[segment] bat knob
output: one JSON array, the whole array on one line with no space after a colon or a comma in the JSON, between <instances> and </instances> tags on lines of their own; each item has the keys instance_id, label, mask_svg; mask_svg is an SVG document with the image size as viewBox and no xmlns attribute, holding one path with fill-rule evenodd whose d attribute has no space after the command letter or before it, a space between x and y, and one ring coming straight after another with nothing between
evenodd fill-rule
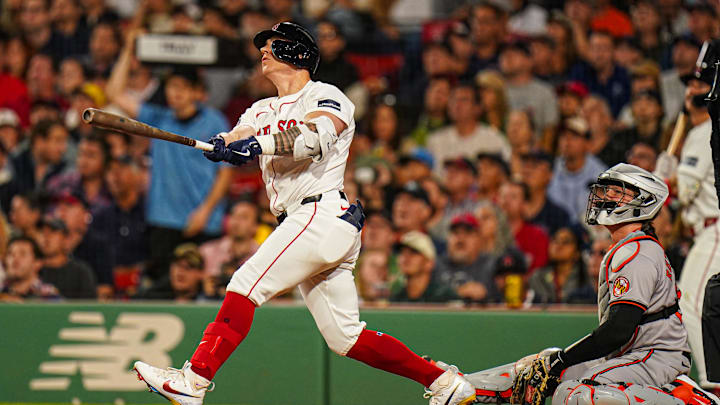
<instances>
[{"instance_id":1,"label":"bat knob","mask_svg":"<svg viewBox=\"0 0 720 405\"><path fill-rule=\"evenodd\" d=\"M712 87L705 99L705 101L710 101L712 102L717 100L720 92L720 86L718 86L718 75L720 68L720 61L718 61L713 64L715 69L713 82Z\"/></svg>"}]
</instances>

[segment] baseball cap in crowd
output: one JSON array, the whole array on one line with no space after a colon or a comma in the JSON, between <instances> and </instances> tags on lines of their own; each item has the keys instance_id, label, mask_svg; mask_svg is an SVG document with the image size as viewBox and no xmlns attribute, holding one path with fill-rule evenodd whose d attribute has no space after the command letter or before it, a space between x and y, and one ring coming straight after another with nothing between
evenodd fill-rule
<instances>
[{"instance_id":1,"label":"baseball cap in crowd","mask_svg":"<svg viewBox=\"0 0 720 405\"><path fill-rule=\"evenodd\" d=\"M193 85L197 85L201 83L200 77L196 68L191 66L175 66L170 72L167 77L168 79L175 76L183 78L189 82Z\"/></svg>"},{"instance_id":2,"label":"baseball cap in crowd","mask_svg":"<svg viewBox=\"0 0 720 405\"><path fill-rule=\"evenodd\" d=\"M371 209L365 212L366 219L365 222L366 227L370 222L374 223L377 221L381 221L385 223L388 227L393 227L392 219L391 215L387 210L383 209Z\"/></svg>"},{"instance_id":3,"label":"baseball cap in crowd","mask_svg":"<svg viewBox=\"0 0 720 405\"><path fill-rule=\"evenodd\" d=\"M641 98L648 98L652 99L658 103L658 104L662 104L661 97L659 93L657 91L648 89L647 90L643 90L638 92L633 95L632 100L634 101Z\"/></svg>"},{"instance_id":4,"label":"baseball cap in crowd","mask_svg":"<svg viewBox=\"0 0 720 405\"><path fill-rule=\"evenodd\" d=\"M487 70L483 70L477 73L475 77L475 82L478 87L505 91L505 82L503 76L498 72L494 70L488 69Z\"/></svg>"},{"instance_id":5,"label":"baseball cap in crowd","mask_svg":"<svg viewBox=\"0 0 720 405\"><path fill-rule=\"evenodd\" d=\"M702 43L690 33L684 33L674 38L672 45L673 47L679 43L684 43L699 49L701 47Z\"/></svg>"},{"instance_id":6,"label":"baseball cap in crowd","mask_svg":"<svg viewBox=\"0 0 720 405\"><path fill-rule=\"evenodd\" d=\"M532 160L542 162L547 162L551 167L554 163L554 159L551 155L544 151L540 149L535 149L530 151L526 154L522 156L522 160Z\"/></svg>"},{"instance_id":7,"label":"baseball cap in crowd","mask_svg":"<svg viewBox=\"0 0 720 405\"><path fill-rule=\"evenodd\" d=\"M415 161L424 164L432 169L434 165L434 159L431 153L427 149L420 147L416 147L410 151L410 153L405 154L399 157L398 163L401 165L404 165L412 161Z\"/></svg>"},{"instance_id":8,"label":"baseball cap in crowd","mask_svg":"<svg viewBox=\"0 0 720 405\"><path fill-rule=\"evenodd\" d=\"M57 231L61 231L67 234L68 230L65 223L62 219L58 218L50 217L46 217L41 220L40 225L41 229L46 227L52 230Z\"/></svg>"},{"instance_id":9,"label":"baseball cap in crowd","mask_svg":"<svg viewBox=\"0 0 720 405\"><path fill-rule=\"evenodd\" d=\"M589 126L584 118L578 116L574 116L564 120L561 126L561 132L565 131L569 131L579 136L586 138L590 138Z\"/></svg>"},{"instance_id":10,"label":"baseball cap in crowd","mask_svg":"<svg viewBox=\"0 0 720 405\"><path fill-rule=\"evenodd\" d=\"M473 230L477 230L479 227L479 223L475 216L469 213L462 213L452 218L450 226L451 231L458 228L461 228Z\"/></svg>"},{"instance_id":11,"label":"baseball cap in crowd","mask_svg":"<svg viewBox=\"0 0 720 405\"><path fill-rule=\"evenodd\" d=\"M445 161L443 166L446 168L451 167L463 169L471 171L473 175L477 175L477 170L472 162L468 159L464 157L458 157L453 159L449 159Z\"/></svg>"},{"instance_id":12,"label":"baseball cap in crowd","mask_svg":"<svg viewBox=\"0 0 720 405\"><path fill-rule=\"evenodd\" d=\"M0 127L18 127L20 121L18 115L13 110L4 108L0 110Z\"/></svg>"},{"instance_id":13,"label":"baseball cap in crowd","mask_svg":"<svg viewBox=\"0 0 720 405\"><path fill-rule=\"evenodd\" d=\"M630 68L630 72L632 77L649 77L658 78L660 75L660 66L655 62L651 60L645 59L634 65Z\"/></svg>"},{"instance_id":14,"label":"baseball cap in crowd","mask_svg":"<svg viewBox=\"0 0 720 405\"><path fill-rule=\"evenodd\" d=\"M510 41L503 44L500 50L500 54L507 51L515 50L525 54L529 57L531 53L530 49L526 41L518 39Z\"/></svg>"},{"instance_id":15,"label":"baseball cap in crowd","mask_svg":"<svg viewBox=\"0 0 720 405\"><path fill-rule=\"evenodd\" d=\"M412 181L407 183L400 189L396 192L396 197L402 194L407 194L414 198L422 201L429 206L431 206L431 202L427 193L417 182Z\"/></svg>"},{"instance_id":16,"label":"baseball cap in crowd","mask_svg":"<svg viewBox=\"0 0 720 405\"><path fill-rule=\"evenodd\" d=\"M583 83L579 81L567 81L560 85L556 87L556 92L558 95L571 94L581 99L585 98L589 93L587 86Z\"/></svg>"},{"instance_id":17,"label":"baseball cap in crowd","mask_svg":"<svg viewBox=\"0 0 720 405\"><path fill-rule=\"evenodd\" d=\"M482 160L488 160L492 162L502 169L505 175L509 176L511 171L510 172L510 167L507 161L503 158L501 154L498 153L482 152L477 155L477 161L479 162Z\"/></svg>"},{"instance_id":18,"label":"baseball cap in crowd","mask_svg":"<svg viewBox=\"0 0 720 405\"><path fill-rule=\"evenodd\" d=\"M436 260L436 251L433 242L429 236L419 231L410 231L403 235L398 243L398 247L408 247L431 260Z\"/></svg>"},{"instance_id":19,"label":"baseball cap in crowd","mask_svg":"<svg viewBox=\"0 0 720 405\"><path fill-rule=\"evenodd\" d=\"M496 259L496 275L515 274L524 274L526 271L526 260L521 253L514 249L508 249Z\"/></svg>"},{"instance_id":20,"label":"baseball cap in crowd","mask_svg":"<svg viewBox=\"0 0 720 405\"><path fill-rule=\"evenodd\" d=\"M191 268L198 269L204 269L204 260L196 244L190 243L186 243L178 246L174 249L172 259L173 263L181 260L185 260Z\"/></svg>"},{"instance_id":21,"label":"baseball cap in crowd","mask_svg":"<svg viewBox=\"0 0 720 405\"><path fill-rule=\"evenodd\" d=\"M55 202L58 204L64 203L69 205L80 204L84 206L82 207L88 208L89 204L87 200L79 193L75 191L66 191L62 192L55 196Z\"/></svg>"}]
</instances>

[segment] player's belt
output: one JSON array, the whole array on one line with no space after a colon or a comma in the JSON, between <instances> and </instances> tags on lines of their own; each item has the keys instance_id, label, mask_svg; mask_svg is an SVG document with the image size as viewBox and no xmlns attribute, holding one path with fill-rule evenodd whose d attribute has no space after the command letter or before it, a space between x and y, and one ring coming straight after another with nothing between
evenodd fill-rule
<instances>
[{"instance_id":1,"label":"player's belt","mask_svg":"<svg viewBox=\"0 0 720 405\"><path fill-rule=\"evenodd\" d=\"M324 193L319 194L307 197L301 200L301 206L309 203L318 202L322 199ZM287 212L284 212L279 215L276 218L278 222L278 225L282 223L288 216ZM347 201L347 195L342 191L338 191L341 198Z\"/></svg>"}]
</instances>

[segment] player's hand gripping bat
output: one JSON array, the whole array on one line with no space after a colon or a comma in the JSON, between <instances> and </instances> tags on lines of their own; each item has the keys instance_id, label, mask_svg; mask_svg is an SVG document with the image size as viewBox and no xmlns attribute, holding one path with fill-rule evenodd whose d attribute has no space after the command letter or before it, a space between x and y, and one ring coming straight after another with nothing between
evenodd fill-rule
<instances>
[{"instance_id":1,"label":"player's hand gripping bat","mask_svg":"<svg viewBox=\"0 0 720 405\"><path fill-rule=\"evenodd\" d=\"M97 109L90 108L83 111L82 118L84 122L99 128L121 132L131 135L153 138L190 146L205 151L213 151L213 145L209 143L172 133L137 121L129 118Z\"/></svg>"}]
</instances>

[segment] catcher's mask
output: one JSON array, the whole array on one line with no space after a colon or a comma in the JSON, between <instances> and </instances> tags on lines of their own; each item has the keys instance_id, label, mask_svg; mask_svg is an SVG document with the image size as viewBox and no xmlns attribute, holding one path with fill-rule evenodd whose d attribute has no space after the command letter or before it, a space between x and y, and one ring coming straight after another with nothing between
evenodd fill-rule
<instances>
[{"instance_id":1,"label":"catcher's mask","mask_svg":"<svg viewBox=\"0 0 720 405\"><path fill-rule=\"evenodd\" d=\"M669 193L667 185L658 177L643 169L629 164L621 163L600 174L596 183L592 184L590 192L586 214L586 222L590 225L611 225L630 222L641 222L654 219L659 212Z\"/></svg>"}]
</instances>

